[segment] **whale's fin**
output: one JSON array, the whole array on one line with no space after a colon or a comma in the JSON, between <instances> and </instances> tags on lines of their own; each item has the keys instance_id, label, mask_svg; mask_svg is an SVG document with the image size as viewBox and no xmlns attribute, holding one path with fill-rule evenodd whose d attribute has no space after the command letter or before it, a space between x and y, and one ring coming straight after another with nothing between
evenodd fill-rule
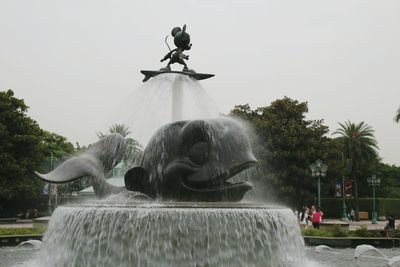
<instances>
[{"instance_id":1,"label":"whale's fin","mask_svg":"<svg viewBox=\"0 0 400 267\"><path fill-rule=\"evenodd\" d=\"M49 173L45 174L40 173L35 171L35 174L40 178L45 181L53 183L64 183L68 182L87 176L94 177L99 176L98 167L94 158L90 159L89 157L81 156L77 156L67 160L60 165L55 169Z\"/></svg>"},{"instance_id":2,"label":"whale's fin","mask_svg":"<svg viewBox=\"0 0 400 267\"><path fill-rule=\"evenodd\" d=\"M93 186L95 193L98 197L103 197L113 193L117 193L125 190L125 187L117 187L110 184L106 181L105 176L108 172L116 166L122 158L124 154L126 146L124 138L118 134L110 134L99 141L83 152L81 155L70 158L64 162L48 174L35 173L40 179L53 183L66 183L83 177L88 176L93 178Z\"/></svg>"}]
</instances>

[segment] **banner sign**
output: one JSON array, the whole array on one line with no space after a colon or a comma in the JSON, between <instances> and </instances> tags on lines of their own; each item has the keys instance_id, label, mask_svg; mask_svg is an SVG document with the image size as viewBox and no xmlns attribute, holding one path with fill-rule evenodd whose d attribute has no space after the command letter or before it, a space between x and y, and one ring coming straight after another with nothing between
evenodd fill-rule
<instances>
[{"instance_id":1,"label":"banner sign","mask_svg":"<svg viewBox=\"0 0 400 267\"><path fill-rule=\"evenodd\" d=\"M352 197L352 180L345 180L344 186L345 190L345 196L348 197Z\"/></svg>"},{"instance_id":2,"label":"banner sign","mask_svg":"<svg viewBox=\"0 0 400 267\"><path fill-rule=\"evenodd\" d=\"M341 180L337 180L335 186L335 197L342 197L342 182Z\"/></svg>"}]
</instances>

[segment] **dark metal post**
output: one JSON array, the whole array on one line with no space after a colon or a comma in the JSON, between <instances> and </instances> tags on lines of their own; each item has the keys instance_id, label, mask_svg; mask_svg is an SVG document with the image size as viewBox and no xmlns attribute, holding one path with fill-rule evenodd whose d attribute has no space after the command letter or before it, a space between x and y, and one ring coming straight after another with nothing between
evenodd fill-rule
<instances>
[{"instance_id":1,"label":"dark metal post","mask_svg":"<svg viewBox=\"0 0 400 267\"><path fill-rule=\"evenodd\" d=\"M52 198L51 191L51 183L48 183L48 214L51 215L52 215L53 208L52 205L51 196ZM53 154L51 151L50 164L50 170L52 171L54 168L54 163Z\"/></svg>"},{"instance_id":2,"label":"dark metal post","mask_svg":"<svg viewBox=\"0 0 400 267\"><path fill-rule=\"evenodd\" d=\"M321 207L321 202L320 187L320 174L318 177L318 207Z\"/></svg>"},{"instance_id":3,"label":"dark metal post","mask_svg":"<svg viewBox=\"0 0 400 267\"><path fill-rule=\"evenodd\" d=\"M373 203L372 220L372 224L377 224L377 216L375 200L376 200L375 193L375 187L379 186L381 181L381 179L379 176L378 178L376 174L373 174L371 177L367 178L368 185L369 184L372 188L373 192Z\"/></svg>"},{"instance_id":4,"label":"dark metal post","mask_svg":"<svg viewBox=\"0 0 400 267\"><path fill-rule=\"evenodd\" d=\"M311 174L314 178L316 176L318 179L317 185L318 189L317 195L318 201L317 199L318 207L321 207L321 203L320 184L320 178L326 176L326 171L327 173L328 166L325 164L319 159L314 163L310 165L311 173Z\"/></svg>"},{"instance_id":5,"label":"dark metal post","mask_svg":"<svg viewBox=\"0 0 400 267\"><path fill-rule=\"evenodd\" d=\"M372 224L377 224L377 214L376 210L375 197L375 185L372 186L373 192L373 205L372 220Z\"/></svg>"},{"instance_id":6,"label":"dark metal post","mask_svg":"<svg viewBox=\"0 0 400 267\"><path fill-rule=\"evenodd\" d=\"M348 219L346 209L345 196L345 192L344 183L345 177L343 174L342 179L342 196L343 206L343 210L342 221L348 221Z\"/></svg>"}]
</instances>

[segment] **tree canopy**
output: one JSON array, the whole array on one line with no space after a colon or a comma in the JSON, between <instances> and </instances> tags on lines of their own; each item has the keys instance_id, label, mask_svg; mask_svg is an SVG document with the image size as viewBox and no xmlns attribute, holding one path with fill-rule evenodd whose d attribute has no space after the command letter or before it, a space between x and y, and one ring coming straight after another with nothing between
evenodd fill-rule
<instances>
[{"instance_id":1,"label":"tree canopy","mask_svg":"<svg viewBox=\"0 0 400 267\"><path fill-rule=\"evenodd\" d=\"M23 100L15 97L12 90L0 91L0 160L1 164L0 173L0 213L7 211L12 212L15 208L9 206L19 202L22 205L30 205L28 200L42 195L43 182L33 175L34 171L48 171L42 163L49 157L51 152L61 156L73 151L73 146L62 136L42 130L39 126L36 121L27 116L28 107Z\"/></svg>"},{"instance_id":2,"label":"tree canopy","mask_svg":"<svg viewBox=\"0 0 400 267\"><path fill-rule=\"evenodd\" d=\"M365 172L373 162L377 160L377 152L378 146L374 134L374 130L368 125L365 122L355 123L349 121L344 123L339 123L340 128L334 133L340 135L339 139L343 144L343 152L345 156L349 161L350 164L349 169L349 175L353 178L354 186L355 208L356 218L357 222L359 220L358 183L359 179L366 176Z\"/></svg>"},{"instance_id":3,"label":"tree canopy","mask_svg":"<svg viewBox=\"0 0 400 267\"><path fill-rule=\"evenodd\" d=\"M268 106L258 108L252 111L248 104L236 106L230 113L250 123L254 128L259 144L256 153L266 175L266 181L272 187L276 189L278 199L282 200L289 204L294 204L300 199L304 200L313 196L315 191L315 182L308 173L309 165L319 158L323 160L327 158L328 153L328 149L331 145L326 135L328 132L328 127L324 125L322 120L308 120L304 117L308 111L308 106L306 102L300 102L287 97L273 102Z\"/></svg>"}]
</instances>

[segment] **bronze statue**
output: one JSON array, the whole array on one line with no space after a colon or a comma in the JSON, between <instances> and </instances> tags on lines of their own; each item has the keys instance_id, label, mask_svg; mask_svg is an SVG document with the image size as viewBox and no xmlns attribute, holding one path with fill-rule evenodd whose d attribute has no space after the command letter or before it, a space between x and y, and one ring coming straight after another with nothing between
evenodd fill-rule
<instances>
[{"instance_id":1,"label":"bronze statue","mask_svg":"<svg viewBox=\"0 0 400 267\"><path fill-rule=\"evenodd\" d=\"M198 73L191 69L189 69L185 61L189 59L189 56L182 53L186 50L190 50L192 46L190 42L190 35L186 31L186 25L184 25L182 29L180 27L176 27L172 29L171 34L174 38L174 43L176 48L172 50L167 42L168 34L165 39L165 43L166 43L170 52L165 55L161 62L163 62L169 59L167 66L158 70L141 70L141 73L145 75L143 82L147 81L151 78L156 76L160 74L168 73L172 73L181 74L187 75L194 79L199 80L207 79L213 77L215 74ZM170 64L178 63L184 66L183 71L175 71L171 70Z\"/></svg>"},{"instance_id":2,"label":"bronze statue","mask_svg":"<svg viewBox=\"0 0 400 267\"><path fill-rule=\"evenodd\" d=\"M189 70L185 61L183 60L188 60L189 56L182 53L186 50L190 50L192 46L190 42L190 36L186 31L186 25L184 25L182 29L180 27L176 27L172 29L171 34L174 38L174 44L178 47L172 50L171 50L167 42L168 35L165 40L165 41L170 51L171 52L167 53L161 61L162 62L168 59L169 59L169 61L166 67L161 70L171 70L170 65L176 63L180 63L178 64L184 65L184 67L182 71L189 71Z\"/></svg>"}]
</instances>

